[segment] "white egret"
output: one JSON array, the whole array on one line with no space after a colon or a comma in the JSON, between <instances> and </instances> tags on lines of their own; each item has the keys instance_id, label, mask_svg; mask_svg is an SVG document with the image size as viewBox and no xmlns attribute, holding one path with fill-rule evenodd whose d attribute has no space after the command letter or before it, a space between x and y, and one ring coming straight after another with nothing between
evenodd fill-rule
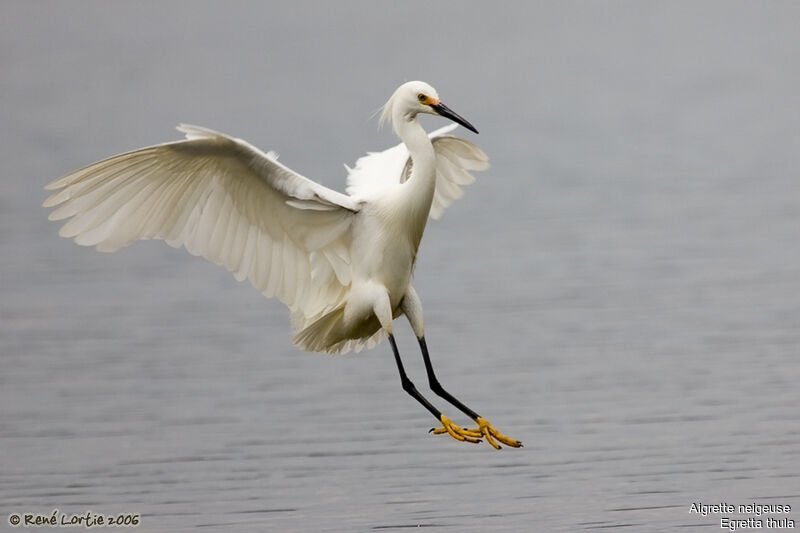
<instances>
[{"instance_id":1,"label":"white egret","mask_svg":"<svg viewBox=\"0 0 800 533\"><path fill-rule=\"evenodd\" d=\"M418 295L410 283L418 249L428 217L437 218L462 192L461 187L475 180L469 172L488 168L488 157L474 143L446 134L457 126L453 124L428 135L417 120L418 113L439 114L477 133L471 124L444 105L429 84L417 81L401 84L382 109L381 121L390 121L402 143L383 152L364 155L349 172L346 195L319 185L284 166L273 153L264 153L248 143L208 129L186 125L178 126L187 139L142 148L91 164L50 183L46 188L56 191L42 204L46 207L59 206L48 216L52 220L68 219L59 234L102 251L114 251L138 239L159 239L227 267L239 281L247 279L267 297L278 297L290 309L296 344L307 350L340 353L372 346L388 335L404 390L430 411L443 425L431 431L452 436L457 440L476 443L484 438L497 449L498 441L516 448L522 443L497 431L490 423L446 391L436 378L425 340L422 307ZM405 373L393 333L393 319L405 314L419 343L431 389L475 421L476 428L461 428L423 397Z\"/></svg>"}]
</instances>

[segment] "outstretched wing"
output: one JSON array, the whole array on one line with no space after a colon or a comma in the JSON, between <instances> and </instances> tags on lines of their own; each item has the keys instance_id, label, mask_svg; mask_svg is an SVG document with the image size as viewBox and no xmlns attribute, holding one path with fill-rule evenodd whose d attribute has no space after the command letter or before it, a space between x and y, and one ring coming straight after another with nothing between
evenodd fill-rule
<instances>
[{"instance_id":1,"label":"outstretched wing","mask_svg":"<svg viewBox=\"0 0 800 533\"><path fill-rule=\"evenodd\" d=\"M96 246L99 251L114 251L138 239L162 239L174 247L184 246L191 254L202 256L229 269L239 281L247 279L267 297L276 296L290 308L295 316L312 317L339 304L350 281L350 225L359 205L349 197L320 185L296 173L280 163L273 154L266 154L244 141L196 126L181 125L178 129L186 134L185 140L152 146L111 157L73 172L47 185L46 189L57 190L43 203L45 207L59 206L48 216L52 220L69 219L60 230L60 235L73 238L79 245Z\"/></svg>"},{"instance_id":2,"label":"outstretched wing","mask_svg":"<svg viewBox=\"0 0 800 533\"><path fill-rule=\"evenodd\" d=\"M436 186L430 213L430 218L439 219L447 207L463 196L462 186L473 183L475 179L470 172L486 170L489 166L488 157L478 146L470 141L446 134L457 128L457 124L450 124L429 134L436 154ZM379 195L387 188L394 184L406 181L410 174L412 163L405 145L401 143L382 152L373 152L358 159L354 168L348 168L347 193L354 198L368 200Z\"/></svg>"}]
</instances>

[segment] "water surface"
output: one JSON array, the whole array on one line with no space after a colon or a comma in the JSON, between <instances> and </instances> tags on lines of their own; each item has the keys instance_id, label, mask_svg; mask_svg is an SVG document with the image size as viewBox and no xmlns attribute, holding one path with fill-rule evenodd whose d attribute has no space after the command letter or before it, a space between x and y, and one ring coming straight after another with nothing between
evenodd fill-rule
<instances>
[{"instance_id":1,"label":"water surface","mask_svg":"<svg viewBox=\"0 0 800 533\"><path fill-rule=\"evenodd\" d=\"M796 24L800 11L793 3L570 4L543 5L407 2L393 6L361 2L267 8L255 3L61 4L6 2L0 9L0 121L4 126L0 154L0 521L15 513L140 513L142 531L391 531L420 526L442 531L567 531L624 528L637 531L717 530L721 514L690 514L691 503L792 504L791 519L800 519L799 391L800 365L800 58ZM171 127L183 120L225 131L280 153L284 163L341 191L345 177L341 164L394 142L390 131L377 131L370 117L400 82L417 77L433 83L447 104L475 124L493 165L426 234L414 282L425 304L428 340L440 378L449 389L526 447L498 452L426 434L434 420L401 390L388 345L345 358L302 353L290 345L287 312L223 270L158 242L141 243L107 256L60 239L41 206L44 184L69 170L117 152L178 137ZM424 369L408 326L399 325L398 341L413 379L424 386Z\"/></svg>"}]
</instances>

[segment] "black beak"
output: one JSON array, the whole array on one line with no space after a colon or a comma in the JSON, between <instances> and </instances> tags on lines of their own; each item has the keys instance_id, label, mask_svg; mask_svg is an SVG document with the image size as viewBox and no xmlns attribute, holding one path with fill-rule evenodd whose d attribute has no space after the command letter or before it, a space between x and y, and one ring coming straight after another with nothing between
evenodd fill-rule
<instances>
[{"instance_id":1,"label":"black beak","mask_svg":"<svg viewBox=\"0 0 800 533\"><path fill-rule=\"evenodd\" d=\"M467 121L442 103L435 105L431 104L430 106L436 113L457 123L477 134L478 130Z\"/></svg>"}]
</instances>

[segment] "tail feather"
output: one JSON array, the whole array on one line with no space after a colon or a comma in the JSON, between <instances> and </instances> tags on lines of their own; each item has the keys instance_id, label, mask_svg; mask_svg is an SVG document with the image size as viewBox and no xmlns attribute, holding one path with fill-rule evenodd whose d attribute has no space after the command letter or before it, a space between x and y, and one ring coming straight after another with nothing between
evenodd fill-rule
<instances>
[{"instance_id":1,"label":"tail feather","mask_svg":"<svg viewBox=\"0 0 800 533\"><path fill-rule=\"evenodd\" d=\"M358 352L366 348L371 348L379 343L386 335L375 317L355 331L350 328L345 328L344 321L344 305L336 308L298 329L293 339L294 343L305 350L319 352L327 352L333 354L341 354L353 351Z\"/></svg>"}]
</instances>

